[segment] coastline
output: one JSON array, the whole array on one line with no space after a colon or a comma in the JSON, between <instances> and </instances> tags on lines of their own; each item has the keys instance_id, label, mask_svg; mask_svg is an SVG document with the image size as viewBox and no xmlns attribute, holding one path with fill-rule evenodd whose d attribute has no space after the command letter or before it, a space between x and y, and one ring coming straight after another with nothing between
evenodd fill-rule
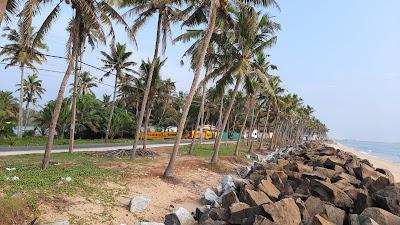
<instances>
[{"instance_id":1,"label":"coastline","mask_svg":"<svg viewBox=\"0 0 400 225\"><path fill-rule=\"evenodd\" d=\"M374 167L379 168L386 169L392 172L395 182L400 182L400 164L393 163L375 156L367 154L364 154L361 150L349 147L335 142L336 143L326 143L327 146L330 146L339 149L357 156L358 157L362 159L366 159L371 162L374 166Z\"/></svg>"}]
</instances>

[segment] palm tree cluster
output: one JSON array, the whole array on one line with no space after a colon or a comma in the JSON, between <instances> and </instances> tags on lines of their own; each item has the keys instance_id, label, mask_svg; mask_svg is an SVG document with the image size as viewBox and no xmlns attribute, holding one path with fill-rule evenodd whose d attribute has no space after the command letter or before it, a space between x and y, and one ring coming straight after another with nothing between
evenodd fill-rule
<instances>
[{"instance_id":1,"label":"palm tree cluster","mask_svg":"<svg viewBox=\"0 0 400 225\"><path fill-rule=\"evenodd\" d=\"M25 95L26 108L35 103L34 97L29 97L28 92L40 98L45 90L38 88L30 89L29 82L24 83L24 68L29 66L35 73L34 66L45 61L47 57L40 51L48 49L43 41L55 20L59 17L64 4L74 10L67 28L69 35L67 46L67 67L55 101L51 101L37 114L36 121L45 131L48 138L42 165L47 169L55 135L62 137L66 131L70 138L70 152L73 152L75 135L82 137L100 137L106 140L117 136L134 135L131 158L135 157L140 137L144 137L144 148L146 148L148 127L152 125L162 130L169 125L176 125L178 129L174 146L164 176L173 176L175 162L185 130L201 131L200 141L204 140L203 133L206 124L214 125L216 132L214 151L211 162L217 163L224 133L239 133L238 145L242 137L257 130L263 135L254 139L248 138L249 153L255 148L254 144L258 141L258 149L273 148L284 145L295 145L307 138L324 138L328 130L325 125L313 116L313 109L309 106L304 105L302 99L294 94L288 94L280 85L281 81L278 76L271 74L278 68L269 61L268 50L276 44L280 24L266 12L271 7L280 8L275 0L205 0L201 1L185 0L123 0L119 1L83 0L45 1L25 0L19 15L18 30L6 29L7 37L11 43L3 49L0 53L10 65L19 65L21 69L19 124L20 136L22 123L22 103ZM173 42L189 42L191 45L183 55L182 62L188 61L194 74L189 91L176 93L174 82L169 79L163 80L161 76L162 67L169 61L162 56L166 53L168 37L172 38L172 27L175 23L188 30L176 37ZM128 50L126 44L116 43L115 39L114 24L122 25L127 32L132 42L137 45L136 35L154 15L157 19L153 57L138 64L129 59L133 53ZM96 98L91 89L104 78L98 80L86 72L81 71L85 45L90 45L93 49L99 44L110 44L110 52L101 52L101 60L103 64L104 77L114 76L113 96L104 96L102 101ZM39 14L43 4L54 3L54 7L36 32L31 28L33 16ZM11 14L17 12L17 1L9 0L0 4L0 22L6 11L8 20ZM64 98L64 93L71 73L75 76L71 91L71 97ZM118 14L122 10L126 10L124 14ZM234 155L239 155L237 147ZM116 10L112 4L121 9ZM126 129L127 123L131 128ZM105 32L107 26L109 33Z\"/></svg>"}]
</instances>

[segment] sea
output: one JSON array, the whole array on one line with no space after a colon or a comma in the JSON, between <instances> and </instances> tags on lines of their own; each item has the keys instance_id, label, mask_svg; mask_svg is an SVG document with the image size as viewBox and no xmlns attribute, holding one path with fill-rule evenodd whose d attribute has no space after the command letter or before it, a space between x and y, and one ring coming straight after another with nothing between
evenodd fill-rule
<instances>
[{"instance_id":1,"label":"sea","mask_svg":"<svg viewBox=\"0 0 400 225\"><path fill-rule=\"evenodd\" d=\"M382 159L392 162L400 164L400 143L377 142L369 141L365 141L351 140L345 139L347 140L334 140L337 142L343 145L350 147L359 151L363 153L364 154L375 156Z\"/></svg>"}]
</instances>

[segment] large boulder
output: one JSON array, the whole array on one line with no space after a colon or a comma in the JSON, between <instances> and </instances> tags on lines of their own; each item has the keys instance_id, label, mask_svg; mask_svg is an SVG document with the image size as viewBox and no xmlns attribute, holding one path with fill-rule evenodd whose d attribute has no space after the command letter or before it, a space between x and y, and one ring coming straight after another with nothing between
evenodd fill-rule
<instances>
[{"instance_id":1,"label":"large boulder","mask_svg":"<svg viewBox=\"0 0 400 225\"><path fill-rule=\"evenodd\" d=\"M141 196L137 196L131 199L128 206L130 212L136 213L140 213L142 212L149 206L150 202L150 198L146 195L139 195Z\"/></svg>"},{"instance_id":2,"label":"large boulder","mask_svg":"<svg viewBox=\"0 0 400 225\"><path fill-rule=\"evenodd\" d=\"M246 203L247 203L251 206L256 206L272 202L270 199L264 192L260 191L256 191L247 189L246 192Z\"/></svg>"},{"instance_id":3,"label":"large boulder","mask_svg":"<svg viewBox=\"0 0 400 225\"><path fill-rule=\"evenodd\" d=\"M328 201L334 204L338 207L343 208L348 208L352 207L353 203L353 201L345 192L341 190L333 184L325 181L315 180L310 184L312 185L312 189L310 190L314 196L321 198L321 200Z\"/></svg>"},{"instance_id":4,"label":"large boulder","mask_svg":"<svg viewBox=\"0 0 400 225\"><path fill-rule=\"evenodd\" d=\"M337 157L330 157L324 162L324 166L325 168L334 170L336 165L341 167L345 165L346 161L347 160Z\"/></svg>"},{"instance_id":5,"label":"large boulder","mask_svg":"<svg viewBox=\"0 0 400 225\"><path fill-rule=\"evenodd\" d=\"M394 175L391 173L392 172L386 169L378 168L374 171L376 171L386 176L389 180L392 185L394 182Z\"/></svg>"},{"instance_id":6,"label":"large boulder","mask_svg":"<svg viewBox=\"0 0 400 225\"><path fill-rule=\"evenodd\" d=\"M201 199L203 204L208 205L210 205L217 201L218 201L219 197L214 191L209 188L207 188L207 189L204 193L202 199Z\"/></svg>"},{"instance_id":7,"label":"large boulder","mask_svg":"<svg viewBox=\"0 0 400 225\"><path fill-rule=\"evenodd\" d=\"M348 225L380 225L377 222L370 218L365 216L354 214L350 214L348 217Z\"/></svg>"},{"instance_id":8,"label":"large boulder","mask_svg":"<svg viewBox=\"0 0 400 225\"><path fill-rule=\"evenodd\" d=\"M388 186L378 191L373 194L372 193L372 198L378 207L382 208L396 215L400 216L400 188L395 186Z\"/></svg>"},{"instance_id":9,"label":"large boulder","mask_svg":"<svg viewBox=\"0 0 400 225\"><path fill-rule=\"evenodd\" d=\"M217 191L219 196L226 192L228 192L234 190L236 186L234 180L232 176L227 175L222 178L217 186Z\"/></svg>"},{"instance_id":10,"label":"large boulder","mask_svg":"<svg viewBox=\"0 0 400 225\"><path fill-rule=\"evenodd\" d=\"M279 225L283 224L288 225L299 225L301 221L301 216L300 211L294 200L291 198L286 198L277 202L263 205L263 208L266 214L267 214L267 218L271 219L275 223L270 223L274 225Z\"/></svg>"},{"instance_id":11,"label":"large boulder","mask_svg":"<svg viewBox=\"0 0 400 225\"><path fill-rule=\"evenodd\" d=\"M230 215L228 211L229 210L227 210L223 208L212 208L209 213L209 217L214 220L218 220L227 221L229 219Z\"/></svg>"},{"instance_id":12,"label":"large boulder","mask_svg":"<svg viewBox=\"0 0 400 225\"><path fill-rule=\"evenodd\" d=\"M379 178L381 176L385 176L380 173L374 170L375 169L365 164L361 164L359 167L353 168L353 170L356 176L359 180L362 180L368 177L373 179L375 180Z\"/></svg>"},{"instance_id":13,"label":"large boulder","mask_svg":"<svg viewBox=\"0 0 400 225\"><path fill-rule=\"evenodd\" d=\"M345 221L346 217L346 212L343 210L327 204L324 205L324 210L322 215L323 217L337 225L343 225Z\"/></svg>"},{"instance_id":14,"label":"large boulder","mask_svg":"<svg viewBox=\"0 0 400 225\"><path fill-rule=\"evenodd\" d=\"M227 209L234 203L240 202L239 201L235 191L231 191L225 194L221 197L222 199L222 204L221 204L223 208Z\"/></svg>"},{"instance_id":15,"label":"large boulder","mask_svg":"<svg viewBox=\"0 0 400 225\"><path fill-rule=\"evenodd\" d=\"M360 214L363 216L369 217L370 218L377 222L380 225L396 225L400 224L400 217L390 213L390 212L384 210L384 209L373 207L369 207L371 208L367 208Z\"/></svg>"},{"instance_id":16,"label":"large boulder","mask_svg":"<svg viewBox=\"0 0 400 225\"><path fill-rule=\"evenodd\" d=\"M165 216L165 219L164 224L167 225L196 225L197 223L194 219L190 212L184 208L178 208L171 213Z\"/></svg>"},{"instance_id":17,"label":"large boulder","mask_svg":"<svg viewBox=\"0 0 400 225\"><path fill-rule=\"evenodd\" d=\"M271 178L268 175L267 178L261 181L259 185L258 186L259 190L263 191L266 194L271 198L275 199L276 200L279 198L280 192L274 185L272 182Z\"/></svg>"}]
</instances>

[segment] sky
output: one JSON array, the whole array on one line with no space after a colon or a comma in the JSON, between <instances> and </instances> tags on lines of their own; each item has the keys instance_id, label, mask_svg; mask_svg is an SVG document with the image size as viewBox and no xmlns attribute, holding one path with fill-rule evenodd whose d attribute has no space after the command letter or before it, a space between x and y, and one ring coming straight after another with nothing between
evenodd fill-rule
<instances>
[{"instance_id":1,"label":"sky","mask_svg":"<svg viewBox=\"0 0 400 225\"><path fill-rule=\"evenodd\" d=\"M282 29L278 34L278 44L267 51L273 64L277 65L279 69L276 73L283 81L283 87L292 93L296 93L302 97L305 103L314 107L316 116L330 128L330 137L340 139L351 139L375 141L400 142L400 87L400 16L398 12L400 1L396 0L377 1L373 0L332 0L328 1L312 0L295 1L291 0L279 0L281 11L272 9L267 11L282 25ZM188 91L193 77L192 71L186 66L180 66L181 56L188 46L187 44L169 44L165 56L168 60L161 76L175 80L178 91ZM156 23L152 19L137 35L138 48L131 43L122 27L117 28L117 41L128 44L129 50L133 51L133 60L137 62L152 56L154 47ZM51 55L65 55L65 45L68 34L64 29L72 14L71 10L65 8L46 38ZM41 71L39 75L47 91L40 104L55 98L63 75L58 73ZM18 68L4 69L4 65L0 65L0 90L15 91L19 78ZM88 48L84 57L85 62L101 67L99 50L109 51L107 45L92 50ZM62 71L66 69L66 61L58 59L50 59L44 64L37 67L41 68ZM94 91L99 98L104 94L112 94L112 79L104 79L106 85L100 84ZM45 7L42 15L34 19L34 26L38 27L51 7ZM99 77L103 76L103 72L87 67L82 68ZM183 32L178 24L173 29L173 35L177 36ZM5 44L4 38L0 38L0 46ZM126 20L131 22L132 18Z\"/></svg>"}]
</instances>

